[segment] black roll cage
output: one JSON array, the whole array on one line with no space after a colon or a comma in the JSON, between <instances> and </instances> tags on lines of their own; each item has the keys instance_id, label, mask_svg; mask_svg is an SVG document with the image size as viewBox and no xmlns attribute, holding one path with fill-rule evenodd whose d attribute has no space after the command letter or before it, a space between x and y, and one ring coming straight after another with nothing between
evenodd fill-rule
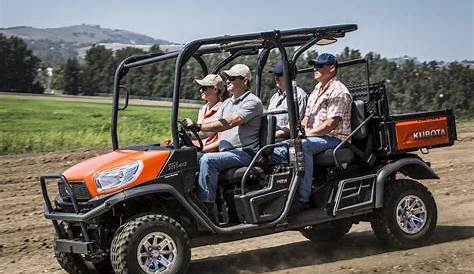
<instances>
[{"instance_id":1,"label":"black roll cage","mask_svg":"<svg viewBox=\"0 0 474 274\"><path fill-rule=\"evenodd\" d=\"M256 79L256 95L260 97L261 93L261 79L263 70L270 52L273 48L279 50L283 67L283 76L285 80L287 93L286 100L287 100L290 132L290 139L297 138L300 125L292 85L297 74L305 71L296 69L296 61L303 53L318 42L324 39L334 39L344 37L345 33L357 30L357 25L353 24L340 25L297 29L280 31L276 30L265 32L236 35L227 35L216 37L196 40L188 43L178 50L166 53L154 53L131 56L123 60L116 69L114 77L111 134L113 151L119 148L117 132L117 124L118 116L121 81L129 69L176 58L175 76L172 103L172 139L177 149L180 145L178 138L178 116L182 69L184 64L191 58L195 59L201 67L204 76L210 71L201 56L208 54L227 52L231 54L210 70L212 73L216 73L239 56L248 55L258 55L255 79ZM291 59L289 60L286 50L287 47L298 47ZM126 98L128 102L128 92Z\"/></svg>"}]
</instances>

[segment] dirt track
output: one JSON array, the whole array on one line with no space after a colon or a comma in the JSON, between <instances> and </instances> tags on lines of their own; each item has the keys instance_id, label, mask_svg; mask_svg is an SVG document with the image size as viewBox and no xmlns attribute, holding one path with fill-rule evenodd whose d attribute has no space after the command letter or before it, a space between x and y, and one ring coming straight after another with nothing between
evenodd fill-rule
<instances>
[{"instance_id":1,"label":"dirt track","mask_svg":"<svg viewBox=\"0 0 474 274\"><path fill-rule=\"evenodd\" d=\"M322 249L312 244L295 232L288 232L230 243L193 249L193 259L189 273L352 273L474 273L474 123L458 124L458 141L454 147L433 150L424 158L432 162L432 166L442 179L427 181L426 184L435 196L438 208L438 228L429 244L415 249L399 251L387 249L378 243L367 224L361 224L354 226L349 235L341 242L329 248ZM101 152L94 150L76 150L68 153L62 152L0 156L0 273L64 273L54 260L52 249L53 230L50 222L45 220L42 215L42 200L37 176L42 173L60 172L75 163Z\"/></svg>"}]
</instances>

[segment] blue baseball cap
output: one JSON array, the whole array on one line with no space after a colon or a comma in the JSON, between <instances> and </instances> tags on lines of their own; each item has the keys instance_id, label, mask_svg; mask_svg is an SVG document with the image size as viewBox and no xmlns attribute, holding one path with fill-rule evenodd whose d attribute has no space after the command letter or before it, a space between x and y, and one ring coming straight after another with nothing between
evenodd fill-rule
<instances>
[{"instance_id":1,"label":"blue baseball cap","mask_svg":"<svg viewBox=\"0 0 474 274\"><path fill-rule=\"evenodd\" d=\"M324 64L331 65L336 65L337 67L338 62L336 57L334 55L327 53L322 53L315 59L310 60L308 63L309 64L314 66L315 65L326 65Z\"/></svg>"},{"instance_id":2,"label":"blue baseball cap","mask_svg":"<svg viewBox=\"0 0 474 274\"><path fill-rule=\"evenodd\" d=\"M278 74L283 74L283 65L280 61L279 63L274 64L272 68L269 72L271 73Z\"/></svg>"}]
</instances>

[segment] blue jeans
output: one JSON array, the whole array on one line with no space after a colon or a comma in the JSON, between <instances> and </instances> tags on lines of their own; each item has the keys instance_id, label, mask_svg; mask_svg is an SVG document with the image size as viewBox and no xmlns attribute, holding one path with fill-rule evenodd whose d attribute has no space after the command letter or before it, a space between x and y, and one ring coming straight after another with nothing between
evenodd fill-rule
<instances>
[{"instance_id":1,"label":"blue jeans","mask_svg":"<svg viewBox=\"0 0 474 274\"><path fill-rule=\"evenodd\" d=\"M199 184L198 189L198 197L202 202L211 203L215 202L219 173L229 168L236 167L248 166L253 158L250 154L239 148L227 151L219 152L204 153L199 160L200 170L198 181Z\"/></svg>"},{"instance_id":2,"label":"blue jeans","mask_svg":"<svg viewBox=\"0 0 474 274\"><path fill-rule=\"evenodd\" d=\"M337 138L328 136L323 136L319 137L308 137L302 140L302 147L304 155L305 174L301 183L298 189L298 201L305 203L310 201L312 181L313 175L313 155L317 154L327 149L335 148L341 141ZM273 160L281 163L288 162L288 151L287 147L278 147L274 149Z\"/></svg>"}]
</instances>

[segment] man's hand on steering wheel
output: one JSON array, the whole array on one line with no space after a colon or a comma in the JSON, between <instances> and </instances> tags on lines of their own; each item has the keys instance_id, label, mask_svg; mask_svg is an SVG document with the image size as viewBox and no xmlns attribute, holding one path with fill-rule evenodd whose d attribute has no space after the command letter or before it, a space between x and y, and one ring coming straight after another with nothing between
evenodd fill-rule
<instances>
[{"instance_id":1,"label":"man's hand on steering wheel","mask_svg":"<svg viewBox=\"0 0 474 274\"><path fill-rule=\"evenodd\" d=\"M187 118L182 121L183 126L187 129L192 129L197 132L199 132L201 128L201 126L200 125L193 122L190 118Z\"/></svg>"},{"instance_id":2,"label":"man's hand on steering wheel","mask_svg":"<svg viewBox=\"0 0 474 274\"><path fill-rule=\"evenodd\" d=\"M194 123L190 118L187 118L177 123L181 124L181 128L178 133L183 143L188 146L194 146L196 147L198 152L202 150L204 146L202 141L199 135L200 127L199 125ZM190 131L193 137L194 136L195 137L199 144L198 146L195 145L191 139L191 135L185 131Z\"/></svg>"}]
</instances>

